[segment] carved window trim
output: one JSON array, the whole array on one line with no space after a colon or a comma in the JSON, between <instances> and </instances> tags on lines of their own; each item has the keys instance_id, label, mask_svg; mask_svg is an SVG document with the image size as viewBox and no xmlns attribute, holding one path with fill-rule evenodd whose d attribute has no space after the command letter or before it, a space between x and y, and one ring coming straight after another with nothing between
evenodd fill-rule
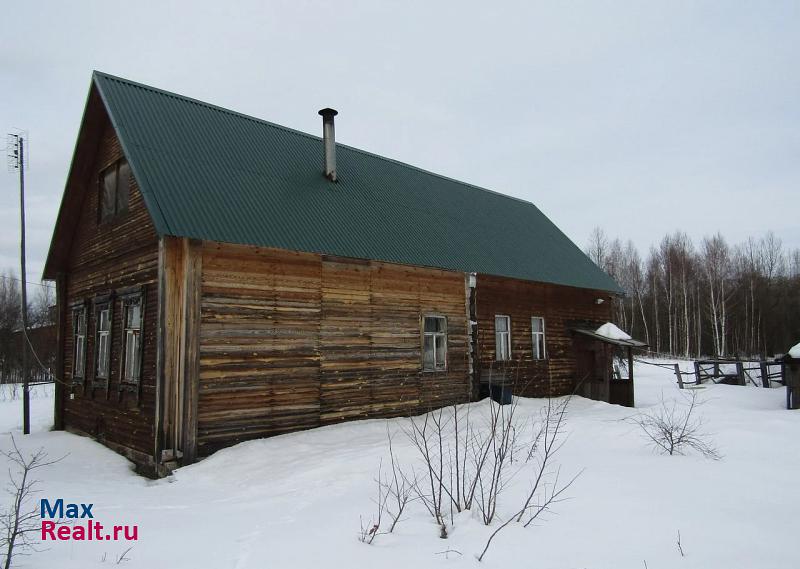
<instances>
[{"instance_id":1,"label":"carved window trim","mask_svg":"<svg viewBox=\"0 0 800 569\"><path fill-rule=\"evenodd\" d=\"M119 382L120 390L138 392L140 386L144 352L145 308L145 287L132 287L118 292L122 305L121 314L122 318L121 327L122 332L121 341L120 370L120 378ZM138 306L138 327L131 319L134 315L130 312ZM129 353L134 346L134 354Z\"/></svg>"},{"instance_id":2,"label":"carved window trim","mask_svg":"<svg viewBox=\"0 0 800 569\"><path fill-rule=\"evenodd\" d=\"M94 302L95 331L94 329L95 344L94 349L95 355L93 387L107 389L110 384L112 374L113 348L114 304L111 294L95 297ZM104 311L107 312L107 319L106 330L102 329ZM105 338L105 354L103 354L103 338ZM105 371L101 367L105 356Z\"/></svg>"},{"instance_id":3,"label":"carved window trim","mask_svg":"<svg viewBox=\"0 0 800 569\"><path fill-rule=\"evenodd\" d=\"M72 352L72 385L81 385L85 381L87 357L86 350L88 342L88 328L87 307L85 301L80 301L71 305L72 319L72 335L73 339Z\"/></svg>"}]
</instances>

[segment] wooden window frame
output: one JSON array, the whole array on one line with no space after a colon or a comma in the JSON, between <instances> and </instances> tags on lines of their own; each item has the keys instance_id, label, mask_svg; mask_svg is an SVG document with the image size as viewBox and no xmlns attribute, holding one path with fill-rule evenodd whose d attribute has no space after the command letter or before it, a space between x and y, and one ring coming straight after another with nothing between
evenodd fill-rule
<instances>
[{"instance_id":1,"label":"wooden window frame","mask_svg":"<svg viewBox=\"0 0 800 569\"><path fill-rule=\"evenodd\" d=\"M121 310L121 340L120 377L119 382L120 390L125 390L138 392L141 382L144 350L145 298L145 287L137 287L120 292L120 296L122 305ZM138 330L138 352L135 356L137 359L136 364L136 376L132 378L127 377L128 349L128 331ZM140 308L139 325L138 329L128 327L128 312L131 306L138 303Z\"/></svg>"},{"instance_id":2,"label":"wooden window frame","mask_svg":"<svg viewBox=\"0 0 800 569\"><path fill-rule=\"evenodd\" d=\"M431 313L422 315L421 322L422 341L421 348L421 359L422 371L425 373L430 373L447 371L448 367L448 324L447 317L440 314ZM425 358L425 340L428 336L432 339L433 351L433 368L426 367ZM444 332L427 332L425 324L427 319L435 319L444 321ZM437 363L436 338L441 336L444 340L444 363L440 367Z\"/></svg>"},{"instance_id":3,"label":"wooden window frame","mask_svg":"<svg viewBox=\"0 0 800 569\"><path fill-rule=\"evenodd\" d=\"M129 211L132 174L128 160L123 157L112 162L101 169L98 176L98 221L100 225L112 222L125 214ZM103 208L104 202L104 180L107 174L112 168L115 172L115 183L113 195L113 201L114 207L112 213L104 214ZM127 164L128 168L128 186L127 199L121 207L119 200L120 176L120 169L123 164Z\"/></svg>"},{"instance_id":4,"label":"wooden window frame","mask_svg":"<svg viewBox=\"0 0 800 569\"><path fill-rule=\"evenodd\" d=\"M544 317L536 316L532 316L531 319L532 353L532 359L535 361L542 361L547 359L546 336L546 322ZM539 320L541 321L541 332L537 332L534 327L534 321ZM541 348L542 352L541 354L537 354L539 346L537 339L541 335Z\"/></svg>"},{"instance_id":5,"label":"wooden window frame","mask_svg":"<svg viewBox=\"0 0 800 569\"><path fill-rule=\"evenodd\" d=\"M71 305L72 317L72 337L73 341L72 350L72 385L82 385L86 378L86 372L88 336L88 328L87 307L85 302L83 301ZM83 334L79 336L78 331L79 316L83 319ZM81 357L78 357L78 338L82 336L82 344ZM81 371L79 375L77 365L79 361L81 364Z\"/></svg>"},{"instance_id":6,"label":"wooden window frame","mask_svg":"<svg viewBox=\"0 0 800 569\"><path fill-rule=\"evenodd\" d=\"M512 352L511 319L509 315L501 314L495 314L494 318L495 338L495 361L511 361L512 357ZM502 339L504 333L506 338L507 353L505 358L501 358L501 350L499 349ZM497 325L498 318L505 318L507 325L507 330L504 332L498 330Z\"/></svg>"},{"instance_id":7,"label":"wooden window frame","mask_svg":"<svg viewBox=\"0 0 800 569\"><path fill-rule=\"evenodd\" d=\"M95 342L94 350L95 354L94 376L93 387L98 387L107 389L110 384L112 372L113 328L114 322L113 317L114 313L113 306L113 300L109 294L104 296L95 298L94 303L95 328L94 332ZM105 331L107 350L107 362L105 375L101 374L100 366L102 357L101 350L101 334ZM108 310L108 330L101 331L100 327L101 319L101 313Z\"/></svg>"}]
</instances>

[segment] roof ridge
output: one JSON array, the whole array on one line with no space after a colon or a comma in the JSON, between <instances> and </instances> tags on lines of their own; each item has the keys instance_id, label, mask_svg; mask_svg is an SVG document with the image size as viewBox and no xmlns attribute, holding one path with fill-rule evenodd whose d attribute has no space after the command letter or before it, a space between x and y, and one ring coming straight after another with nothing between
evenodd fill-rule
<instances>
[{"instance_id":1,"label":"roof ridge","mask_svg":"<svg viewBox=\"0 0 800 569\"><path fill-rule=\"evenodd\" d=\"M253 122L265 124L295 134L315 139L321 140L321 138L311 134L250 115L191 97L162 89L96 70L94 70L93 75L125 83L166 96L182 100L218 111L240 117Z\"/></svg>"},{"instance_id":2,"label":"roof ridge","mask_svg":"<svg viewBox=\"0 0 800 569\"><path fill-rule=\"evenodd\" d=\"M232 115L257 123L280 129L289 133L320 141L321 137L247 114L181 94L169 91L104 72L94 70L93 75L116 81L121 82L159 94L197 104L214 110ZM356 147L337 142L337 146L402 166L470 188L529 205L539 209L533 202L451 177L405 162Z\"/></svg>"}]
</instances>

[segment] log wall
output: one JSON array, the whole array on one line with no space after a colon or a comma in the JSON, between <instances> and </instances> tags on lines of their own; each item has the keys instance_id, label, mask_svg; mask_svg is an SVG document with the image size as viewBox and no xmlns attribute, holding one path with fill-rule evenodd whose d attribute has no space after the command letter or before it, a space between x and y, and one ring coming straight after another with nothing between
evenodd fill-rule
<instances>
[{"instance_id":1,"label":"log wall","mask_svg":"<svg viewBox=\"0 0 800 569\"><path fill-rule=\"evenodd\" d=\"M576 353L570 328L577 325L595 328L611 319L611 302L608 292L590 290L479 274L475 291L478 328L478 367L481 382L504 380L514 383L516 394L531 396L562 395L572 392L576 376ZM494 315L508 315L511 322L511 361L496 362L495 326ZM534 360L531 317L544 317L545 324L546 360ZM597 298L604 298L604 304L595 304Z\"/></svg>"},{"instance_id":2,"label":"log wall","mask_svg":"<svg viewBox=\"0 0 800 569\"><path fill-rule=\"evenodd\" d=\"M203 246L200 339L200 381L197 426L198 454L202 456L239 441L358 418L399 416L469 399L469 384L464 276L460 273L270 249L204 242ZM421 315L438 314L448 317L448 369L442 372L423 372L421 360Z\"/></svg>"},{"instance_id":3,"label":"log wall","mask_svg":"<svg viewBox=\"0 0 800 569\"><path fill-rule=\"evenodd\" d=\"M135 179L132 183L128 212L109 223L99 224L99 192L98 180L100 171L123 156L117 137L107 119L90 175L82 189L84 196L79 209L62 212L77 219L69 256L68 269L63 278L65 292L62 305L65 318L60 344L63 365L61 399L64 427L91 435L133 459L140 466L151 466L154 449L155 378L157 307L158 239ZM95 341L96 323L92 302L95 297L138 286L144 286L143 357L139 389L132 390L120 382L123 341L122 305L120 299L113 296L111 344L111 370L108 388L93 386L96 367ZM71 305L87 302L86 378L76 385L73 381L73 329Z\"/></svg>"}]
</instances>

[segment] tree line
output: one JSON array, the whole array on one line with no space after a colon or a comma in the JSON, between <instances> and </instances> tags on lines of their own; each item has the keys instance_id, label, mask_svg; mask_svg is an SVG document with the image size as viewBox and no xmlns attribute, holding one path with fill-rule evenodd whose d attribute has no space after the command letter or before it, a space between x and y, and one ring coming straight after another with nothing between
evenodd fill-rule
<instances>
[{"instance_id":1,"label":"tree line","mask_svg":"<svg viewBox=\"0 0 800 569\"><path fill-rule=\"evenodd\" d=\"M22 349L24 338L22 334L21 283L16 273L10 270L0 273L0 381L7 381L11 378L16 378L21 368ZM36 355L45 367L52 367L55 359L55 308L55 296L52 287L37 285L32 295L28 296L28 309L29 337ZM41 367L35 357L29 357L29 368L36 370Z\"/></svg>"},{"instance_id":2,"label":"tree line","mask_svg":"<svg viewBox=\"0 0 800 569\"><path fill-rule=\"evenodd\" d=\"M685 357L767 357L784 353L800 340L800 249L787 249L773 232L732 245L719 233L695 243L686 233L679 231L666 236L643 258L631 240L612 239L600 228L594 228L584 252L599 266L611 275L625 290L625 296L615 299L614 314L616 324L638 339L644 339L654 351Z\"/></svg>"}]
</instances>

